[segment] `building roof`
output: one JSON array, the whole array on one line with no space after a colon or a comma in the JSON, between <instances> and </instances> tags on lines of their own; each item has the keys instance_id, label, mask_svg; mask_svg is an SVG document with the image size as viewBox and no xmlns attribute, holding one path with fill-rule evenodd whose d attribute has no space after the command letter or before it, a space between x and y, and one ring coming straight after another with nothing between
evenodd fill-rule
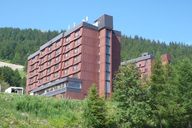
<instances>
[{"instance_id":1,"label":"building roof","mask_svg":"<svg viewBox=\"0 0 192 128\"><path fill-rule=\"evenodd\" d=\"M147 53L143 53L141 57L140 55L140 57L129 60L122 62L121 61L121 65L126 65L130 63L137 63L137 62L145 60L154 58L153 55L146 52Z\"/></svg>"}]
</instances>

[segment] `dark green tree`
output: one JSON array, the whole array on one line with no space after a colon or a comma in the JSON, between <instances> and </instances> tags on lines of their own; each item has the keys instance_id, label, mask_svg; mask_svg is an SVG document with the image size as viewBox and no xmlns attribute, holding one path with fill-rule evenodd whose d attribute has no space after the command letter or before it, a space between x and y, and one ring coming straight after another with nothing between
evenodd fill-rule
<instances>
[{"instance_id":1,"label":"dark green tree","mask_svg":"<svg viewBox=\"0 0 192 128\"><path fill-rule=\"evenodd\" d=\"M141 85L140 75L136 67L132 65L127 65L129 66L125 66L121 67L119 71L116 75L114 82L114 92L113 96L114 100L117 104L117 108L118 112L117 117L117 122L119 127L123 127L131 128L129 127L136 128L141 128L150 125L150 117L149 113L151 109L148 103L147 102L146 92L144 88Z\"/></svg>"},{"instance_id":2,"label":"dark green tree","mask_svg":"<svg viewBox=\"0 0 192 128\"><path fill-rule=\"evenodd\" d=\"M150 101L151 102L149 102L152 109L151 113L152 115L152 119L154 123L154 127L161 127L159 128L166 127L173 127L176 120L177 121L178 120L178 116L181 114L182 110L178 105L177 102L178 98L176 86L176 82L174 78L174 71L171 66L172 65L162 65L161 61L158 58L153 65L152 73L151 78L149 85L149 90L148 94Z\"/></svg>"},{"instance_id":3,"label":"dark green tree","mask_svg":"<svg viewBox=\"0 0 192 128\"><path fill-rule=\"evenodd\" d=\"M178 67L177 66L178 84L177 84L179 92L179 101L180 107L184 109L184 112L182 113L180 121L181 121L180 125L183 127L190 128L192 128L192 65L189 59L184 59L186 60L181 60Z\"/></svg>"},{"instance_id":4,"label":"dark green tree","mask_svg":"<svg viewBox=\"0 0 192 128\"><path fill-rule=\"evenodd\" d=\"M166 86L165 75L163 68L163 67L160 60L156 60L153 66L151 79L150 84L149 95L150 101L150 105L152 109L152 113L153 117L152 117L154 124L155 127L159 127L162 128L163 126L167 126L168 123L166 119L167 116L166 113L167 110L166 109L168 103L165 90Z\"/></svg>"},{"instance_id":5,"label":"dark green tree","mask_svg":"<svg viewBox=\"0 0 192 128\"><path fill-rule=\"evenodd\" d=\"M13 70L9 67L0 67L0 77L3 77L1 78L11 86L22 86L21 83L21 78L19 73L18 70L13 71L15 70Z\"/></svg>"},{"instance_id":6,"label":"dark green tree","mask_svg":"<svg viewBox=\"0 0 192 128\"><path fill-rule=\"evenodd\" d=\"M88 96L85 102L83 117L84 115L84 123L85 127L90 128L103 128L107 127L106 124L106 108L105 104L104 99L99 97L95 84L94 86L93 84L89 91Z\"/></svg>"}]
</instances>

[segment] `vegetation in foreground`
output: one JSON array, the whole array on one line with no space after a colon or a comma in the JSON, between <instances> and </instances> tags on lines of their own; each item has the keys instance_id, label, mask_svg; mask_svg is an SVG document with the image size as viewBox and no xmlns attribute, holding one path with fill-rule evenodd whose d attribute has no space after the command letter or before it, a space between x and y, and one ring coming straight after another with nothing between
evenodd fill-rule
<instances>
[{"instance_id":1,"label":"vegetation in foreground","mask_svg":"<svg viewBox=\"0 0 192 128\"><path fill-rule=\"evenodd\" d=\"M61 128L65 127L76 128L138 128L145 128L143 127L152 128L192 128L192 99L191 101L192 93L192 65L189 60L182 60L180 63L167 65L163 65L158 61L156 61L153 67L152 75L150 80L144 84L140 78L140 73L134 65L122 66L116 76L114 83L114 91L112 99L104 101L102 98L99 98L95 87L92 87L87 98L82 101L61 99L63 100L38 96L12 95L4 94L0 94L0 127L10 127L12 126L20 128L30 127L47 128Z\"/></svg>"},{"instance_id":2,"label":"vegetation in foreground","mask_svg":"<svg viewBox=\"0 0 192 128\"><path fill-rule=\"evenodd\" d=\"M12 127L21 128L61 128L65 127L74 128L80 127L80 124L82 124L81 116L82 114L82 106L83 102L72 100L59 100L54 98L50 98L34 96L18 95L10 94L6 94L0 93L0 128Z\"/></svg>"}]
</instances>

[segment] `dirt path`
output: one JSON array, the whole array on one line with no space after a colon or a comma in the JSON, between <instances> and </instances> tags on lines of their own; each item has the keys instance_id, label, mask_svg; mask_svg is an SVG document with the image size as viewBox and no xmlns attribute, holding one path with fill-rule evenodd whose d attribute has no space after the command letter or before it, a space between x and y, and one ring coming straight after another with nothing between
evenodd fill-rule
<instances>
[{"instance_id":1,"label":"dirt path","mask_svg":"<svg viewBox=\"0 0 192 128\"><path fill-rule=\"evenodd\" d=\"M17 70L22 70L24 67L25 66L13 64L0 61L0 67L7 66L13 69L14 70L19 69Z\"/></svg>"}]
</instances>

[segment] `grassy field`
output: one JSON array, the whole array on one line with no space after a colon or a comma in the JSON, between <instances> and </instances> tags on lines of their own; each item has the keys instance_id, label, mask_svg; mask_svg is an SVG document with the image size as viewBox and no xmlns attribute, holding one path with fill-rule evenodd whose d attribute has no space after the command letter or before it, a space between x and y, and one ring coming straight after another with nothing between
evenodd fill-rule
<instances>
[{"instance_id":1,"label":"grassy field","mask_svg":"<svg viewBox=\"0 0 192 128\"><path fill-rule=\"evenodd\" d=\"M83 101L69 100L59 100L54 98L50 98L38 96L28 96L24 95L8 94L0 93L0 128L7 128L11 127L16 128L69 128L80 128L82 123L82 111Z\"/></svg>"}]
</instances>

